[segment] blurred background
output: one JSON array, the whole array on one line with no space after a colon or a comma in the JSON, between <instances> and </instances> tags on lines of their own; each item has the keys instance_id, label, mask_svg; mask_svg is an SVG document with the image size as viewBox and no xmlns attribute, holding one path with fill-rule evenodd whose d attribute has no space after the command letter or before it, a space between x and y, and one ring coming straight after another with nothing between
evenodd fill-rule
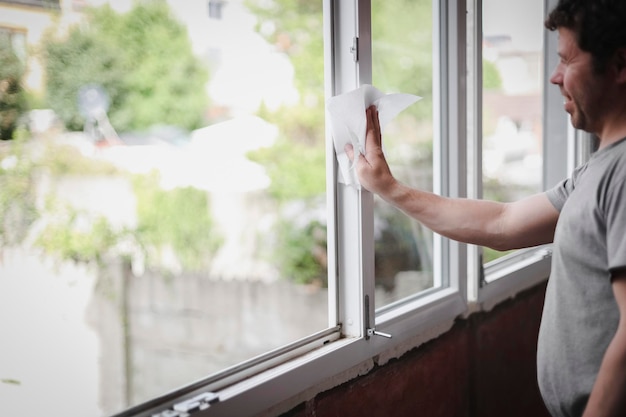
<instances>
[{"instance_id":1,"label":"blurred background","mask_svg":"<svg viewBox=\"0 0 626 417\"><path fill-rule=\"evenodd\" d=\"M326 175L322 17L322 1L260 0L142 0L0 0L0 345L0 415L32 415L102 416L111 414L328 327L326 227ZM372 0L373 84L383 91L417 94L425 99L403 112L386 130L386 150L394 171L402 180L425 189L433 189L433 66L432 1ZM528 167L540 163L541 134L536 112L540 96L536 74L542 45L522 49L507 25L488 31L484 20L485 192L504 200L540 187L540 171L529 175ZM432 276L432 233L376 199L376 307L381 307L439 285Z\"/></svg>"}]
</instances>

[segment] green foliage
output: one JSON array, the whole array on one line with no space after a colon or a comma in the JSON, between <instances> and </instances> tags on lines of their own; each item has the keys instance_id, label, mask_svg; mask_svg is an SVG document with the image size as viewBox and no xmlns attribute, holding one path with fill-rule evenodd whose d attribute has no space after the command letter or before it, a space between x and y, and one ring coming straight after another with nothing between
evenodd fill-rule
<instances>
[{"instance_id":1,"label":"green foliage","mask_svg":"<svg viewBox=\"0 0 626 417\"><path fill-rule=\"evenodd\" d=\"M411 106L400 115L403 117L412 116L420 120L430 119L432 115L432 52L433 4L431 0L397 0L393 1L375 0L372 4L372 76L374 85L384 91L389 92L401 92L419 95L423 98L418 105Z\"/></svg>"},{"instance_id":2,"label":"green foliage","mask_svg":"<svg viewBox=\"0 0 626 417\"><path fill-rule=\"evenodd\" d=\"M483 181L483 198L490 200L502 202L510 202L518 200L535 192L534 187L521 185L514 187L512 187L508 184L502 182L496 178L485 178Z\"/></svg>"},{"instance_id":3,"label":"green foliage","mask_svg":"<svg viewBox=\"0 0 626 417\"><path fill-rule=\"evenodd\" d=\"M120 249L121 244L128 243L142 249L147 257L146 266L156 269L166 266L159 260L164 248L170 248L184 270L196 270L206 266L220 243L220 239L216 237L209 214L208 198L205 192L192 188L179 188L167 191L160 189L156 178L152 176L136 176L134 182L137 204L138 225L136 229L115 229L105 217L63 205L53 198L48 202L45 213L46 225L35 243L47 252L63 259L73 260L77 262L101 262L106 254L127 256L128 247Z\"/></svg>"},{"instance_id":4,"label":"green foliage","mask_svg":"<svg viewBox=\"0 0 626 417\"><path fill-rule=\"evenodd\" d=\"M37 239L36 244L47 252L55 255L62 259L72 260L78 262L102 262L103 258L121 239L125 232L115 232L104 216L94 216L84 211L80 211L67 207L62 207L56 202L50 204L47 216L52 218Z\"/></svg>"},{"instance_id":5,"label":"green foliage","mask_svg":"<svg viewBox=\"0 0 626 417\"><path fill-rule=\"evenodd\" d=\"M138 228L115 228L104 216L83 210L79 210L61 202L53 195L47 197L47 202L41 211L36 210L37 178L46 175L52 180L65 176L91 176L113 178L128 175L105 162L86 157L72 147L49 144L41 149L41 143L33 143L26 138L19 137L14 140L0 143L0 248L21 243L32 225L38 219L43 226L34 244L60 259L82 262L102 262L105 256L126 256L142 249L147 256L147 268L161 268L159 255L165 247L170 247L184 269L193 270L206 266L222 241L217 235L209 214L209 202L206 192L191 188L181 188L168 191L160 189L156 178L148 176L137 176L134 180L137 205ZM44 152L31 152L32 148Z\"/></svg>"},{"instance_id":6,"label":"green foliage","mask_svg":"<svg viewBox=\"0 0 626 417\"><path fill-rule=\"evenodd\" d=\"M35 245L41 248L46 252L64 260L71 260L77 262L92 262L101 263L106 255L111 253L120 242L132 235L130 230L116 230L104 216L83 210L78 210L57 200L55 196L47 196L45 207L37 216L46 224L35 241ZM31 166L31 174L38 171L43 175L48 175L53 179L65 176L104 176L123 175L115 167L108 163L85 157L76 149L67 145L57 145L49 143L44 146L40 158L32 159ZM30 186L30 193L36 193L34 181Z\"/></svg>"},{"instance_id":7,"label":"green foliage","mask_svg":"<svg viewBox=\"0 0 626 417\"><path fill-rule=\"evenodd\" d=\"M44 43L46 58L46 73L47 81L45 102L47 107L52 108L68 129L79 130L83 128L84 120L78 109L78 93L81 87L88 84L97 84L102 86L109 96L111 101L110 113L115 113L115 108L120 105L124 95L124 70L120 63L120 56L116 54L115 45L105 39L99 41L96 34L91 31L75 29L69 32L68 39L62 41L49 37Z\"/></svg>"},{"instance_id":8,"label":"green foliage","mask_svg":"<svg viewBox=\"0 0 626 417\"><path fill-rule=\"evenodd\" d=\"M278 202L286 202L292 200L309 200L317 196L324 195L325 189L325 148L312 146L282 139L273 146L252 152L248 155L250 159L263 165L272 180L268 191Z\"/></svg>"},{"instance_id":9,"label":"green foliage","mask_svg":"<svg viewBox=\"0 0 626 417\"><path fill-rule=\"evenodd\" d=\"M265 112L262 116L278 125L286 136L293 140L311 144L320 144L324 142L324 52L322 6L322 1L292 0L276 0L272 1L256 0L248 0L246 4L258 19L257 30L267 41L286 54L294 68L295 78L295 86L299 92L300 100L296 106L282 108L275 112ZM274 28L270 32L263 28Z\"/></svg>"},{"instance_id":10,"label":"green foliage","mask_svg":"<svg viewBox=\"0 0 626 417\"><path fill-rule=\"evenodd\" d=\"M487 247L483 247L483 264L486 264L492 261L500 258L508 254L514 252L512 251L498 251Z\"/></svg>"},{"instance_id":11,"label":"green foliage","mask_svg":"<svg viewBox=\"0 0 626 417\"><path fill-rule=\"evenodd\" d=\"M45 167L49 174L55 177L66 175L91 176L106 176L122 174L114 165L105 161L85 157L74 147L67 145L58 145L46 144L45 149L41 158L38 162L38 166Z\"/></svg>"},{"instance_id":12,"label":"green foliage","mask_svg":"<svg viewBox=\"0 0 626 417\"><path fill-rule=\"evenodd\" d=\"M325 175L324 81L322 1L278 0L272 1L248 0L246 4L258 19L257 30L266 40L288 56L296 74L294 82L299 94L299 102L295 105L271 111L262 105L258 115L279 127L280 138L272 147L253 152L248 155L253 160L263 165L271 179L270 194L280 203L298 200L311 201L325 193ZM275 247L274 256L284 276L298 283L307 284L316 282L326 285L326 227L317 222L311 222L303 227L290 220L283 220L277 227L278 243Z\"/></svg>"},{"instance_id":13,"label":"green foliage","mask_svg":"<svg viewBox=\"0 0 626 417\"><path fill-rule=\"evenodd\" d=\"M207 71L193 55L185 28L173 18L166 3L161 1L151 2L138 2L127 14L118 14L107 6L88 10L89 24L73 28L66 39L58 39L50 35L44 43L47 78L47 103L71 129L81 129L84 123L77 104L77 94L81 87L87 84L97 84L102 86L109 96L110 101L109 118L116 129L122 131L145 129L154 124L171 124L194 130L202 124L207 101L204 87L208 78Z\"/></svg>"},{"instance_id":14,"label":"green foliage","mask_svg":"<svg viewBox=\"0 0 626 417\"><path fill-rule=\"evenodd\" d=\"M488 90L497 90L501 88L502 84L502 80L499 72L495 64L489 61L483 59L482 63L483 63L482 69L483 73L483 89Z\"/></svg>"},{"instance_id":15,"label":"green foliage","mask_svg":"<svg viewBox=\"0 0 626 417\"><path fill-rule=\"evenodd\" d=\"M248 0L246 4L257 17L258 21L257 30L273 45L288 56L295 72L295 85L299 93L299 102L295 105L270 111L263 105L259 111L259 116L279 127L282 138L271 149L267 149L251 154L251 158L265 166L272 181L270 192L278 201L303 198L307 199L325 193L325 175L324 82L324 67L322 3L318 1L307 1L277 0L268 2L260 0ZM268 26L274 30L268 31Z\"/></svg>"},{"instance_id":16,"label":"green foliage","mask_svg":"<svg viewBox=\"0 0 626 417\"><path fill-rule=\"evenodd\" d=\"M12 139L20 117L27 107L27 101L25 92L22 86L22 80L25 70L24 65L13 50L9 37L0 34L0 136L0 140L7 140Z\"/></svg>"},{"instance_id":17,"label":"green foliage","mask_svg":"<svg viewBox=\"0 0 626 417\"><path fill-rule=\"evenodd\" d=\"M209 213L209 202L207 193L191 187L177 188L170 190L160 189L156 176L135 177L134 187L137 198L138 227L135 235L144 248L153 248L152 256L158 256L165 247L170 246L186 269L199 269L206 266L221 243L221 239L217 234ZM158 264L158 259L149 259L149 262Z\"/></svg>"},{"instance_id":18,"label":"green foliage","mask_svg":"<svg viewBox=\"0 0 626 417\"><path fill-rule=\"evenodd\" d=\"M299 284L319 284L327 287L327 231L326 224L317 220L311 220L302 225L301 219L289 219L283 217L277 228L278 240L281 244L274 254L278 266L283 276ZM405 215L394 209L392 210L377 210L376 220L381 228L375 240L375 277L377 285L384 285L400 271L424 269L419 254L419 247L422 242L416 240L415 236L410 231L410 219Z\"/></svg>"},{"instance_id":19,"label":"green foliage","mask_svg":"<svg viewBox=\"0 0 626 417\"><path fill-rule=\"evenodd\" d=\"M33 165L25 149L26 140L19 137L12 141L0 143L0 246L20 243L25 236L29 227L37 217L37 212L35 204L35 181Z\"/></svg>"},{"instance_id":20,"label":"green foliage","mask_svg":"<svg viewBox=\"0 0 626 417\"><path fill-rule=\"evenodd\" d=\"M276 251L277 263L281 269L282 275L299 284L307 284L318 283L327 287L326 226L317 221L311 221L305 227L300 228L290 221L284 221L279 224L278 230L279 238L282 243L281 250Z\"/></svg>"},{"instance_id":21,"label":"green foliage","mask_svg":"<svg viewBox=\"0 0 626 417\"><path fill-rule=\"evenodd\" d=\"M21 381L9 378L2 378L4 379L0 379L0 383L1 382L4 384L21 385Z\"/></svg>"}]
</instances>

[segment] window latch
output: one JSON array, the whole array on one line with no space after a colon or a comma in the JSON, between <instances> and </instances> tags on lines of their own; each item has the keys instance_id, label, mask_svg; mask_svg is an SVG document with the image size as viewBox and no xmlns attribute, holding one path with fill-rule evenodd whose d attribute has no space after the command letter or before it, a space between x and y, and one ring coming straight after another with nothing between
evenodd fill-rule
<instances>
[{"instance_id":1,"label":"window latch","mask_svg":"<svg viewBox=\"0 0 626 417\"><path fill-rule=\"evenodd\" d=\"M212 392L206 392L173 405L172 408L169 408L159 413L151 415L153 417L188 417L193 413L207 409L212 404L219 401L219 396Z\"/></svg>"},{"instance_id":2,"label":"window latch","mask_svg":"<svg viewBox=\"0 0 626 417\"><path fill-rule=\"evenodd\" d=\"M391 336L390 334L378 331L374 328L368 328L367 330L367 334L366 339L368 339L373 335L381 336L387 338L392 338L392 334Z\"/></svg>"},{"instance_id":3,"label":"window latch","mask_svg":"<svg viewBox=\"0 0 626 417\"><path fill-rule=\"evenodd\" d=\"M353 37L353 43L351 47L350 46L350 51L353 55L353 60L354 62L358 62L359 58L359 38L357 37Z\"/></svg>"},{"instance_id":4,"label":"window latch","mask_svg":"<svg viewBox=\"0 0 626 417\"><path fill-rule=\"evenodd\" d=\"M375 335L387 338L392 338L392 335L382 332L376 330L374 326L370 326L370 318L369 299L369 295L365 295L364 303L365 315L365 340L369 340L371 336Z\"/></svg>"}]
</instances>

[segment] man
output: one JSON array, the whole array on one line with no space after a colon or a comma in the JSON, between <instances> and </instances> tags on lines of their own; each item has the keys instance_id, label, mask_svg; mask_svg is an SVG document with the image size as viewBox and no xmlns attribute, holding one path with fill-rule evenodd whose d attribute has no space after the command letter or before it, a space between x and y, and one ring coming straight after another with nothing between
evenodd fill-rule
<instances>
[{"instance_id":1,"label":"man","mask_svg":"<svg viewBox=\"0 0 626 417\"><path fill-rule=\"evenodd\" d=\"M626 416L626 0L561 0L546 21L546 28L558 31L558 53L560 61L549 80L559 87L564 98L564 109L570 114L572 126L595 134L600 140L599 150L569 178L550 190L513 203L503 203L481 200L447 198L412 188L397 181L393 176L382 152L380 127L375 107L367 109L366 152L358 156L356 168L361 184L436 232L459 241L505 250L554 242L551 277L548 284L538 345L538 374L540 389L547 407L554 416ZM350 160L354 158L354 150L348 144L346 151Z\"/></svg>"}]
</instances>

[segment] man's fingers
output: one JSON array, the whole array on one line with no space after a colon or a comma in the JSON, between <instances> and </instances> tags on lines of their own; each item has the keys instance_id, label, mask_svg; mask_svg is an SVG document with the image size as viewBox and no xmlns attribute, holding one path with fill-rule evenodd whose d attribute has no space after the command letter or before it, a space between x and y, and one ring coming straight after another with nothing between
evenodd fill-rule
<instances>
[{"instance_id":1,"label":"man's fingers","mask_svg":"<svg viewBox=\"0 0 626 417\"><path fill-rule=\"evenodd\" d=\"M382 146L382 141L380 129L379 124L378 112L376 107L373 105L366 109L367 128L366 141L373 140L375 145L379 147Z\"/></svg>"}]
</instances>

